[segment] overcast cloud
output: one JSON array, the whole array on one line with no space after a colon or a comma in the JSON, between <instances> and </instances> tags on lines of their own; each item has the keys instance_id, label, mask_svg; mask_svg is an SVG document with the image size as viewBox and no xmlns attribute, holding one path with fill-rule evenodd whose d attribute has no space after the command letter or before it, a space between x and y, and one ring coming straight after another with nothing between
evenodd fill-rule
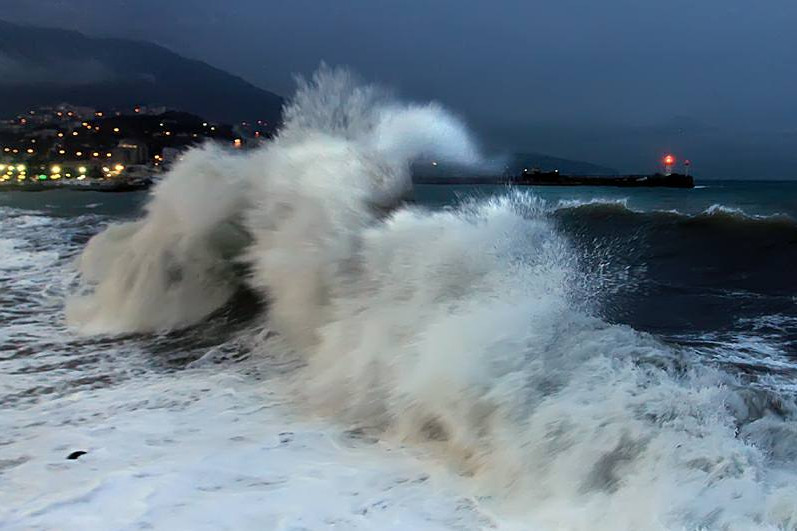
<instances>
[{"instance_id":1,"label":"overcast cloud","mask_svg":"<svg viewBox=\"0 0 797 531\"><path fill-rule=\"evenodd\" d=\"M277 93L291 94L293 73L308 73L321 62L350 65L365 77L390 85L409 98L438 100L463 115L488 145L584 159L632 171L653 169L660 154L669 150L693 159L695 171L708 177L797 178L797 3L793 0L709 0L695 1L612 0L478 1L470 0L222 1L115 0L1 0L3 18L13 22L63 27L98 36L122 36L156 42L184 55L206 61Z\"/></svg>"}]
</instances>

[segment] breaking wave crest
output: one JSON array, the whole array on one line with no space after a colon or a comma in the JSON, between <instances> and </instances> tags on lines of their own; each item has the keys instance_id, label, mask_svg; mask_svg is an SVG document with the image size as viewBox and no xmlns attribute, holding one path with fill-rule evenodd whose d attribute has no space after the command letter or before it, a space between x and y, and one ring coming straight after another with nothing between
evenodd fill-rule
<instances>
[{"instance_id":1,"label":"breaking wave crest","mask_svg":"<svg viewBox=\"0 0 797 531\"><path fill-rule=\"evenodd\" d=\"M554 208L561 211L582 212L586 214L599 215L624 214L629 216L640 215L647 222L687 221L693 224L713 225L717 227L738 228L756 227L776 229L789 229L793 232L797 230L797 220L787 214L779 213L768 215L752 215L738 208L715 204L696 214L687 214L674 210L636 210L629 207L627 199L597 199L587 200L559 200Z\"/></svg>"},{"instance_id":2,"label":"breaking wave crest","mask_svg":"<svg viewBox=\"0 0 797 531\"><path fill-rule=\"evenodd\" d=\"M313 407L352 425L430 447L467 476L477 495L523 515L534 529L793 529L797 525L794 405L786 399L742 390L728 374L697 365L651 336L602 321L592 315L576 250L536 199L521 194L436 213L400 204L410 186L409 163L426 155L468 165L478 159L477 150L460 121L436 105L402 105L374 87L359 85L346 71L324 68L304 83L285 112L286 123L274 141L251 153L235 154L208 147L191 151L155 190L143 220L109 228L90 242L78 263L87 289L68 304L69 323L88 334L152 331L195 324L226 303L243 282L268 300L267 324L305 363L292 377L297 395ZM272 339L263 339L263 356L276 348Z\"/></svg>"}]
</instances>

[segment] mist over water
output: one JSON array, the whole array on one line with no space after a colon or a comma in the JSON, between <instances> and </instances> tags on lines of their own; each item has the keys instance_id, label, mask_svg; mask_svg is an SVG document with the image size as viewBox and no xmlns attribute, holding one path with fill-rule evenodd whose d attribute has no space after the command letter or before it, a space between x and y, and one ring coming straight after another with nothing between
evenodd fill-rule
<instances>
[{"instance_id":1,"label":"mist over water","mask_svg":"<svg viewBox=\"0 0 797 531\"><path fill-rule=\"evenodd\" d=\"M78 263L84 285L66 308L70 325L84 334L145 333L196 325L236 298L241 289L254 290L267 304L258 327L274 333L252 335L257 357L293 357L299 367L283 377L294 402L357 429L424 448L461 474L463 490L536 529L797 529L797 426L792 398L746 388L731 374L709 366L652 336L600 318L594 298L600 287L585 267L581 249L564 234L543 201L522 193L463 205L459 208L432 211L401 202L411 188L410 163L428 157L460 164L480 164L479 151L461 121L438 106L400 103L378 88L361 84L344 70L322 67L311 80L303 81L285 113L285 125L274 140L253 152L236 153L209 146L191 151L155 189L142 220L112 226L89 241Z\"/></svg>"}]
</instances>

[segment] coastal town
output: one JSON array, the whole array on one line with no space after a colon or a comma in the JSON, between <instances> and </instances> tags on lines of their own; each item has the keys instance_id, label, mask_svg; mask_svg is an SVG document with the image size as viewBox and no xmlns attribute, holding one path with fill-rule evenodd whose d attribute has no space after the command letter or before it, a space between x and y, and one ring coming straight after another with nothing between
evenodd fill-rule
<instances>
[{"instance_id":1,"label":"coastal town","mask_svg":"<svg viewBox=\"0 0 797 531\"><path fill-rule=\"evenodd\" d=\"M129 108L103 109L65 104L50 106L39 106L0 122L0 191L38 191L54 189L119 192L145 189L155 183L190 147L213 141L232 150L252 149L273 136L278 125L261 119L230 124L212 121L191 113L160 107L136 105ZM693 188L694 180L690 174L690 160L685 160L681 171L676 170L676 156L668 154L662 158L660 173L641 175L621 175L616 172L597 174L568 172L537 167L534 160L518 157L501 172L489 175L475 175L473 169L452 168L434 161L421 161L413 166L413 178L421 184L500 184L544 186L605 186Z\"/></svg>"},{"instance_id":2,"label":"coastal town","mask_svg":"<svg viewBox=\"0 0 797 531\"><path fill-rule=\"evenodd\" d=\"M232 124L218 123L193 114L165 108L139 105L124 109L100 109L66 104L41 106L0 122L0 190L35 190L66 188L78 190L121 191L147 188L190 147L213 140L232 149L249 149L272 136L276 125L260 119Z\"/></svg>"}]
</instances>

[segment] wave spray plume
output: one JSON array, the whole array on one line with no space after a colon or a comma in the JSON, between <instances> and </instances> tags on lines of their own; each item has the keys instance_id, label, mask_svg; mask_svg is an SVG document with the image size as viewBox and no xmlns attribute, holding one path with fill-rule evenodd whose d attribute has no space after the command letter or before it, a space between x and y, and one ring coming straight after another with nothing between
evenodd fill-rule
<instances>
[{"instance_id":1,"label":"wave spray plume","mask_svg":"<svg viewBox=\"0 0 797 531\"><path fill-rule=\"evenodd\" d=\"M650 336L601 320L590 313L577 253L556 228L540 201L522 193L434 213L400 204L410 185L410 162L427 156L467 165L479 162L478 152L461 122L438 106L401 104L377 88L358 84L346 71L322 67L310 81L301 82L276 138L253 152L237 154L210 147L190 151L155 190L143 220L109 228L90 242L78 264L88 290L69 303L70 324L87 333L148 331L196 324L226 303L241 283L257 291L268 301L267 324L281 340L265 339L260 347L265 357L285 343L304 363L291 377L298 398L347 424L379 430L386 436L425 445L472 479L465 484L511 511L519 511L533 529L794 529L797 522L794 446L797 441L792 404L780 404L778 416L760 394L741 388L733 378L715 369L691 365L687 357Z\"/></svg>"}]
</instances>

